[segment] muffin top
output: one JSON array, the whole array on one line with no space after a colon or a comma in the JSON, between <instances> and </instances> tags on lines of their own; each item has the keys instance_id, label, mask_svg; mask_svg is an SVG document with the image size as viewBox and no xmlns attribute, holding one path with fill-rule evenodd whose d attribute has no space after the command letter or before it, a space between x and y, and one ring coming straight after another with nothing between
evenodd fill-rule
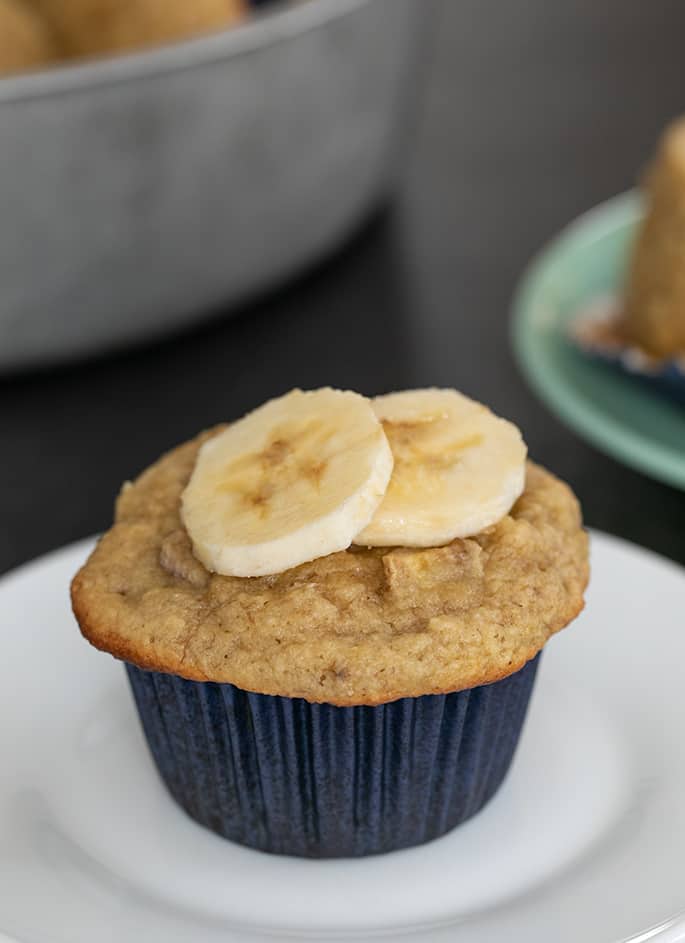
<instances>
[{"instance_id":1,"label":"muffin top","mask_svg":"<svg viewBox=\"0 0 685 943\"><path fill-rule=\"evenodd\" d=\"M72 582L72 605L84 636L95 646L136 665L201 681L228 682L247 690L340 705L378 704L404 697L444 693L492 682L513 673L536 655L548 638L580 613L588 577L587 540L576 499L568 487L544 469L528 462L523 492L504 516L477 534L434 547L350 547L268 576L229 576L211 572L197 558L182 518L182 496L195 469L200 447L227 427L218 427L173 450L123 488L117 501L115 522Z\"/></svg>"}]
</instances>

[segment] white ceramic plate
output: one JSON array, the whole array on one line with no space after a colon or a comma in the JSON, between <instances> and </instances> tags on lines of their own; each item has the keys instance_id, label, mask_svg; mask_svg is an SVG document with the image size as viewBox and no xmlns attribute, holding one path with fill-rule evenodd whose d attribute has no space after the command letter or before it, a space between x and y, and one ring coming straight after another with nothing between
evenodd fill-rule
<instances>
[{"instance_id":1,"label":"white ceramic plate","mask_svg":"<svg viewBox=\"0 0 685 943\"><path fill-rule=\"evenodd\" d=\"M481 814L446 837L420 848L362 860L317 862L269 856L232 845L191 822L166 795L145 749L121 666L82 642L69 611L67 585L91 543L72 545L0 580L0 937L27 943L228 943L255 943L279 937L322 940L405 935L418 942L615 943L626 940L685 941L685 857L685 698L683 694L685 573L669 562L603 535L593 536L593 578L587 610L575 626L551 642L545 654L526 729L513 768L500 793Z\"/></svg>"}]
</instances>

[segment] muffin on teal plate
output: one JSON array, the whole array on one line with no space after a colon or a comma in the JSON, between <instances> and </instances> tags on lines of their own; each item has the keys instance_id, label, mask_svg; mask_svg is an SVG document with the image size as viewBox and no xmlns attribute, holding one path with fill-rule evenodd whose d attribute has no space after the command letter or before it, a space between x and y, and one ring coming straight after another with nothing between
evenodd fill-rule
<instances>
[{"instance_id":1,"label":"muffin on teal plate","mask_svg":"<svg viewBox=\"0 0 685 943\"><path fill-rule=\"evenodd\" d=\"M638 469L678 487L685 486L685 237L685 123L679 122L666 131L646 181L645 192L624 194L593 210L570 225L533 262L523 277L514 301L513 340L519 363L534 388L558 415L599 448Z\"/></svg>"},{"instance_id":2,"label":"muffin on teal plate","mask_svg":"<svg viewBox=\"0 0 685 943\"><path fill-rule=\"evenodd\" d=\"M173 798L196 821L231 840L265 851L312 857L361 856L409 847L438 837L477 813L499 789L510 766L522 728L543 645L581 611L588 574L587 540L576 499L566 485L530 461L518 428L454 390L415 390L368 399L353 392L325 389L284 395L231 424L212 429L169 453L120 491L114 523L72 582L73 608L84 636L97 647L124 661L153 761Z\"/></svg>"},{"instance_id":3,"label":"muffin on teal plate","mask_svg":"<svg viewBox=\"0 0 685 943\"><path fill-rule=\"evenodd\" d=\"M646 212L638 226L634 245L629 255L626 275L617 295L607 303L590 306L572 325L571 335L583 350L623 370L654 390L668 395L685 407L685 119L667 128L646 180Z\"/></svg>"}]
</instances>

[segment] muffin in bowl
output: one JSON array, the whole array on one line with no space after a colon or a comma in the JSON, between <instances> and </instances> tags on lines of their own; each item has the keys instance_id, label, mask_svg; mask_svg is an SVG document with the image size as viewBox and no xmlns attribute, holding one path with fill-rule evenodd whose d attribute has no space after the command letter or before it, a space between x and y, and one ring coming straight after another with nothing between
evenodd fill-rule
<instances>
[{"instance_id":1,"label":"muffin in bowl","mask_svg":"<svg viewBox=\"0 0 685 943\"><path fill-rule=\"evenodd\" d=\"M48 24L26 0L0 0L0 76L42 67L57 58L59 48L55 37Z\"/></svg>"},{"instance_id":2,"label":"muffin in bowl","mask_svg":"<svg viewBox=\"0 0 685 943\"><path fill-rule=\"evenodd\" d=\"M116 53L185 38L205 32L230 26L240 21L249 9L247 0L124 0L36 0L39 9L60 38L66 56L89 56L106 53Z\"/></svg>"},{"instance_id":3,"label":"muffin in bowl","mask_svg":"<svg viewBox=\"0 0 685 943\"><path fill-rule=\"evenodd\" d=\"M543 644L581 611L588 574L587 543L576 499L566 485L527 459L518 429L450 389L410 391L369 400L352 392L291 392L230 425L204 433L161 458L118 496L115 522L72 583L72 601L82 632L92 644L124 660L151 752L170 793L193 818L227 838L266 851L316 857L368 855L407 847L438 837L479 811L499 788L514 757Z\"/></svg>"}]
</instances>

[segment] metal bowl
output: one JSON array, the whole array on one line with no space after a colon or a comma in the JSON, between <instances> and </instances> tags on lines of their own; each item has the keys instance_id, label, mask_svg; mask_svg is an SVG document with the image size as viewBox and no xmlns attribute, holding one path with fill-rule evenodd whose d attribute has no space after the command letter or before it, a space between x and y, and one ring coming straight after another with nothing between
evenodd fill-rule
<instances>
[{"instance_id":1,"label":"metal bowl","mask_svg":"<svg viewBox=\"0 0 685 943\"><path fill-rule=\"evenodd\" d=\"M416 69L430 5L424 0L309 0L262 13L237 28L152 50L0 80L0 371L66 359L118 347L186 325L218 307L227 308L274 284L334 247L388 190L404 139L404 120L415 97Z\"/></svg>"}]
</instances>

